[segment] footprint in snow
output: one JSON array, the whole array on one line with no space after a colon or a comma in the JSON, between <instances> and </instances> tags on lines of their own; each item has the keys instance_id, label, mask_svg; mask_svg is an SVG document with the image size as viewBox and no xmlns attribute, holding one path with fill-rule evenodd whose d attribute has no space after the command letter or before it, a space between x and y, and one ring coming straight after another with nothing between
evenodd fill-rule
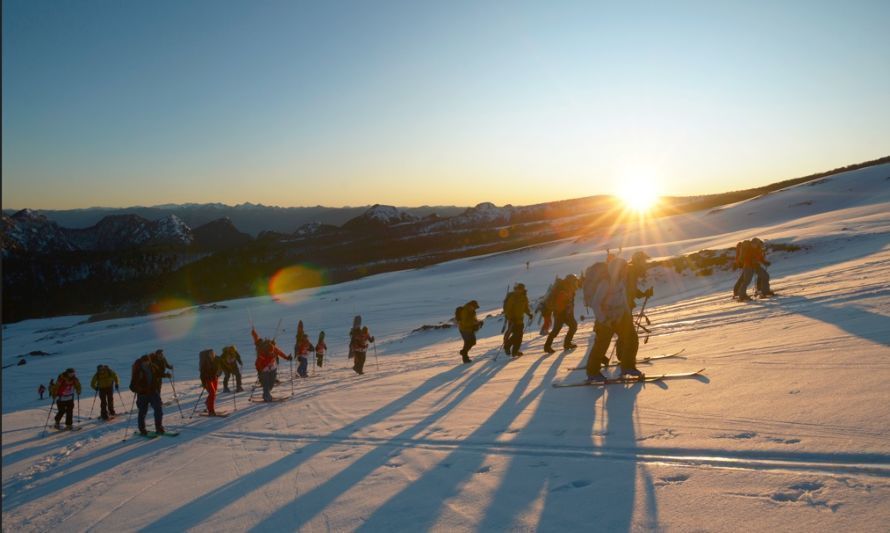
<instances>
[{"instance_id":1,"label":"footprint in snow","mask_svg":"<svg viewBox=\"0 0 890 533\"><path fill-rule=\"evenodd\" d=\"M481 474L490 472L491 470L491 466L486 466L479 468L476 472L477 474Z\"/></svg>"},{"instance_id":2,"label":"footprint in snow","mask_svg":"<svg viewBox=\"0 0 890 533\"><path fill-rule=\"evenodd\" d=\"M573 489L581 488L589 486L592 482L588 480L576 480L571 482L554 488L550 492L561 492Z\"/></svg>"},{"instance_id":3,"label":"footprint in snow","mask_svg":"<svg viewBox=\"0 0 890 533\"><path fill-rule=\"evenodd\" d=\"M690 476L683 474L678 475L662 477L659 481L654 483L656 487L672 485L677 485L682 483L688 480Z\"/></svg>"},{"instance_id":4,"label":"footprint in snow","mask_svg":"<svg viewBox=\"0 0 890 533\"><path fill-rule=\"evenodd\" d=\"M810 507L827 509L834 513L841 505L840 503L831 503L824 499L820 498L819 492L824 488L824 484L817 481L811 481L809 482L802 482L791 485L786 489L777 491L770 495L769 499L778 503L802 503Z\"/></svg>"}]
</instances>

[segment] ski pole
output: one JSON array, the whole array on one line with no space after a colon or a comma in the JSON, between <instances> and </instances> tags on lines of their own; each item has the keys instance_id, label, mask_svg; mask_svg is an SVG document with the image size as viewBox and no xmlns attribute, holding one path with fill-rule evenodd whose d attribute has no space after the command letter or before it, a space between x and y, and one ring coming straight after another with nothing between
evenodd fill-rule
<instances>
[{"instance_id":1,"label":"ski pole","mask_svg":"<svg viewBox=\"0 0 890 533\"><path fill-rule=\"evenodd\" d=\"M92 419L92 413L95 405L96 399L98 395L98 388L94 396L94 399L91 405L91 408L89 414L88 419Z\"/></svg>"},{"instance_id":2,"label":"ski pole","mask_svg":"<svg viewBox=\"0 0 890 533\"><path fill-rule=\"evenodd\" d=\"M81 416L80 413L80 406L79 399L80 395L78 393L76 396L77 412L77 416L78 422L82 422Z\"/></svg>"},{"instance_id":3,"label":"ski pole","mask_svg":"<svg viewBox=\"0 0 890 533\"><path fill-rule=\"evenodd\" d=\"M201 393L200 393L198 398L195 403L193 410L189 418L191 419L196 411L198 405L205 391L206 390L202 388Z\"/></svg>"},{"instance_id":4,"label":"ski pole","mask_svg":"<svg viewBox=\"0 0 890 533\"><path fill-rule=\"evenodd\" d=\"M236 411L237 407L236 406L236 398L237 393L232 393L233 405L233 412Z\"/></svg>"},{"instance_id":5,"label":"ski pole","mask_svg":"<svg viewBox=\"0 0 890 533\"><path fill-rule=\"evenodd\" d=\"M372 345L374 349L375 361L377 370L379 373L379 360L377 354L376 346L376 342L372 342Z\"/></svg>"},{"instance_id":6,"label":"ski pole","mask_svg":"<svg viewBox=\"0 0 890 533\"><path fill-rule=\"evenodd\" d=\"M134 392L133 396L133 400L131 404L131 408L130 408L126 425L125 425L123 442L127 441L127 432L129 428L129 424L131 420L137 396Z\"/></svg>"},{"instance_id":7,"label":"ski pole","mask_svg":"<svg viewBox=\"0 0 890 533\"><path fill-rule=\"evenodd\" d=\"M118 394L120 400L120 404L121 406L125 405L125 404L118 386L119 385L115 384L115 388Z\"/></svg>"},{"instance_id":8,"label":"ski pole","mask_svg":"<svg viewBox=\"0 0 890 533\"><path fill-rule=\"evenodd\" d=\"M181 407L175 388L173 379L172 374L168 377L168 378L171 384L171 387L173 391L173 395L174 399L175 400L179 410L181 417L181 421L182 419L183 421L184 417Z\"/></svg>"},{"instance_id":9,"label":"ski pole","mask_svg":"<svg viewBox=\"0 0 890 533\"><path fill-rule=\"evenodd\" d=\"M48 422L52 413L54 404L55 404L55 399L52 395L51 398L51 402L49 408L47 417L43 433L44 437L46 435L48 426Z\"/></svg>"},{"instance_id":10,"label":"ski pole","mask_svg":"<svg viewBox=\"0 0 890 533\"><path fill-rule=\"evenodd\" d=\"M291 380L291 396L295 395L294 394L294 381L293 360L293 356L291 356L290 359Z\"/></svg>"}]
</instances>

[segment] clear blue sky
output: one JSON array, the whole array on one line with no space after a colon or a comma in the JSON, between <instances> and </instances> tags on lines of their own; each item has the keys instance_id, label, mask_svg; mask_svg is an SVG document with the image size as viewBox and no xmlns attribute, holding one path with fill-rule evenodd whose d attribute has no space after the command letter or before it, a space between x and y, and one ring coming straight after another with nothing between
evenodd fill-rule
<instances>
[{"instance_id":1,"label":"clear blue sky","mask_svg":"<svg viewBox=\"0 0 890 533\"><path fill-rule=\"evenodd\" d=\"M187 202L258 202L281 206L309 205L530 203L613 192L616 182L643 170L656 177L663 194L696 194L745 188L890 154L890 1L515 2L230 1L3 1L3 207L43 208L146 205Z\"/></svg>"}]
</instances>

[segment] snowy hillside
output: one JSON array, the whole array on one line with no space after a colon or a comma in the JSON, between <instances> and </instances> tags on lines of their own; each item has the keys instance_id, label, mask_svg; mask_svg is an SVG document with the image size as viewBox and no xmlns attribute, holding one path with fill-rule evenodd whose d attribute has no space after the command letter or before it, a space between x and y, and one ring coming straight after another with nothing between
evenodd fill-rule
<instances>
[{"instance_id":1,"label":"snowy hillside","mask_svg":"<svg viewBox=\"0 0 890 533\"><path fill-rule=\"evenodd\" d=\"M890 515L890 338L890 165L878 165L797 186L717 210L658 220L657 226L628 222L608 238L580 238L271 297L248 298L143 317L88 323L83 316L25 321L3 327L2 519L8 531L86 530L213 531L456 531L639 531L883 531ZM532 298L542 295L554 276L577 272L621 246L625 257L640 248L654 258L729 248L755 235L769 242L797 244L802 249L770 255L775 299L738 303L730 298L735 272L717 271L708 277L661 268L649 275L655 292L646 309L654 331L638 357L683 351L682 355L639 366L647 374L705 369L703 377L643 384L558 389L554 382L583 379L584 371L569 371L584 361L594 325L578 294L578 349L544 357L537 323L525 331L524 356L510 361L500 352L503 292L516 281L525 283ZM36 387L73 366L84 384L78 414L86 419L93 399L88 383L98 363L111 365L123 378L117 412L131 407L128 368L136 356L162 347L173 364L183 417L175 403L165 406L165 424L180 436L147 440L131 436L136 422L122 415L110 423L84 419L81 432L43 434L49 402L37 400ZM265 336L278 335L279 345L291 353L297 320L302 320L313 343L323 329L329 346L328 366L292 384L289 367L282 367L277 395L295 395L289 401L267 405L247 402L255 376L249 321ZM189 417L199 396L198 351L235 343L244 358L246 393L219 395L218 409L233 412L226 418ZM485 322L469 366L460 364L460 340L455 328L414 329L449 322L456 306L476 298ZM348 369L345 337L356 313L376 336L362 377ZM162 390L165 402L174 399L169 381Z\"/></svg>"}]
</instances>

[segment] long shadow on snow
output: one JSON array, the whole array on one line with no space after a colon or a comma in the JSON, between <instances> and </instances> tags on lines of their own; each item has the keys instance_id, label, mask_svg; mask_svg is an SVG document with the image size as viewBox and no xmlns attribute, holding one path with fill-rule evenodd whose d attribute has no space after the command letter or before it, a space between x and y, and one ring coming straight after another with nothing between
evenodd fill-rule
<instances>
[{"instance_id":1,"label":"long shadow on snow","mask_svg":"<svg viewBox=\"0 0 890 533\"><path fill-rule=\"evenodd\" d=\"M308 445L264 467L251 472L195 499L173 510L142 528L145 532L175 524L177 528L183 530L197 525L234 502L243 498L255 490L293 472L302 464L334 445L336 442L317 442ZM410 392L369 414L332 433L331 436L347 436L365 427L387 419L434 390L463 376L468 368L462 365L434 376ZM488 364L478 372L471 374L466 381L465 387L469 389L477 388L500 368ZM284 520L279 525L288 531L297 528L295 521L302 518L289 516L289 504L262 522ZM339 487L333 487L330 491L344 491L352 484L348 483Z\"/></svg>"},{"instance_id":2,"label":"long shadow on snow","mask_svg":"<svg viewBox=\"0 0 890 533\"><path fill-rule=\"evenodd\" d=\"M80 482L91 478L132 460L150 463L173 448L204 436L206 430L214 428L252 413L254 409L245 409L223 419L208 419L201 427L204 431L190 435L187 431L195 427L164 423L171 430L187 430L176 437L160 437L148 441L133 435L135 431L135 415L126 427L119 425L98 427L98 432L91 431L85 436L75 432L64 442L83 440L90 437L98 439L110 434L115 437L105 445L54 469L41 473L40 479L25 481L14 479L4 484L3 489L7 496L3 500L4 511L8 511L28 502L48 496L60 490L67 489ZM165 421L180 420L179 416L165 412ZM146 420L149 427L154 422L150 411ZM116 436L126 434L128 441L123 443ZM66 483L57 483L58 478L63 478ZM121 445L132 448L120 451ZM29 487L20 490L20 485ZM56 441L57 445L61 446L62 442Z\"/></svg>"},{"instance_id":3,"label":"long shadow on snow","mask_svg":"<svg viewBox=\"0 0 890 533\"><path fill-rule=\"evenodd\" d=\"M290 528L298 528L310 521L313 517L324 509L349 487L353 486L370 474L387 463L392 456L394 450L383 443L374 447L363 456L323 483L283 506L253 527L251 531L279 530ZM489 363L469 378L463 386L455 387L447 394L452 396L445 405L437 408L427 416L392 438L395 442L413 438L445 416L478 389L504 367Z\"/></svg>"},{"instance_id":4,"label":"long shadow on snow","mask_svg":"<svg viewBox=\"0 0 890 533\"><path fill-rule=\"evenodd\" d=\"M886 346L890 346L890 329L887 317L874 313L853 305L843 305L833 306L832 303L841 304L852 298L824 298L812 299L801 296L788 296L776 301L782 308L786 308L790 312L800 314L838 327L853 335L872 342Z\"/></svg>"},{"instance_id":5,"label":"long shadow on snow","mask_svg":"<svg viewBox=\"0 0 890 533\"><path fill-rule=\"evenodd\" d=\"M475 475L489 472L484 466L485 454L473 451L465 452L460 446L440 461L437 467L428 470L418 479L393 496L370 516L361 527L360 531L413 530L421 531L431 529L440 515L440 509L430 502L446 502L459 495L462 488ZM477 429L463 440L468 443L491 442L493 438L508 428L518 415L549 386L567 352L563 352L554 359L538 388L527 390L537 368L549 359L540 357L529 367L506 399ZM473 524L463 524L459 527L479 529Z\"/></svg>"}]
</instances>

